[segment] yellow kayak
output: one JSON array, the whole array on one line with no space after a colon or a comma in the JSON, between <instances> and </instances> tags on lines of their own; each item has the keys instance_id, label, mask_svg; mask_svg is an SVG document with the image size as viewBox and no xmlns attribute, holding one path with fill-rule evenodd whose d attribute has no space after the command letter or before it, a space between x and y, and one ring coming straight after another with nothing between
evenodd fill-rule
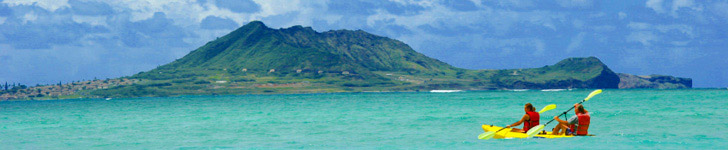
<instances>
[{"instance_id":1,"label":"yellow kayak","mask_svg":"<svg viewBox=\"0 0 728 150\"><path fill-rule=\"evenodd\" d=\"M521 138L527 138L527 134L519 132L509 132L513 129L512 128L508 128L500 131L496 133L493 137L495 139L502 139ZM565 134L558 135L554 135L550 134L553 132L543 132L534 136L533 138L562 138L575 137L572 135L563 135ZM503 128L498 126L488 125L483 124L482 127L485 132L495 132ZM590 135L588 136L592 136L594 135Z\"/></svg>"}]
</instances>

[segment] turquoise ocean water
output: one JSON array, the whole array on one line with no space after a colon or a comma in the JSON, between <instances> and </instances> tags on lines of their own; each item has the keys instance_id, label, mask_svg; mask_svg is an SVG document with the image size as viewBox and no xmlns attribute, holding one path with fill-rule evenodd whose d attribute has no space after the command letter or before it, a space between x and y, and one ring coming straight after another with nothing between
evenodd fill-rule
<instances>
[{"instance_id":1,"label":"turquoise ocean water","mask_svg":"<svg viewBox=\"0 0 728 150\"><path fill-rule=\"evenodd\" d=\"M338 149L345 148L368 149L515 149L537 148L554 149L576 148L581 149L723 149L728 147L728 89L703 90L693 89L689 90L607 90L583 104L592 114L590 133L598 136L555 139L520 139L478 140L476 135L483 133L480 124L492 124L502 126L515 122L523 115L523 103L531 102L539 109L547 104L558 104L558 108L542 114L542 124L585 97L592 90L580 90L553 92L529 91L524 92L502 91L484 91L453 93L351 93L329 94L276 95L208 96L195 96L164 98L103 99L87 99L44 101L10 101L0 102L0 149L239 149L286 149L293 148L316 149ZM553 123L546 128L551 128L557 123Z\"/></svg>"}]
</instances>

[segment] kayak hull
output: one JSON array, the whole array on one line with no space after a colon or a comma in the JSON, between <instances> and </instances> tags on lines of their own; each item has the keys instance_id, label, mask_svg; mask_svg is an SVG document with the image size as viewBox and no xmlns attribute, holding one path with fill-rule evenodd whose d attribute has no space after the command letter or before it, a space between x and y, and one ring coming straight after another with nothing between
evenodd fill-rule
<instances>
[{"instance_id":1,"label":"kayak hull","mask_svg":"<svg viewBox=\"0 0 728 150\"><path fill-rule=\"evenodd\" d=\"M528 137L526 133L518 132L511 132L512 128L507 128L496 133L493 138L496 139L503 139L522 138L526 138ZM559 135L554 135L550 134L553 132L546 132L544 135L543 132L534 136L533 138L562 138L575 137L572 135L563 135L565 134ZM483 124L482 127L485 132L495 132L503 128L498 126L488 125Z\"/></svg>"}]
</instances>

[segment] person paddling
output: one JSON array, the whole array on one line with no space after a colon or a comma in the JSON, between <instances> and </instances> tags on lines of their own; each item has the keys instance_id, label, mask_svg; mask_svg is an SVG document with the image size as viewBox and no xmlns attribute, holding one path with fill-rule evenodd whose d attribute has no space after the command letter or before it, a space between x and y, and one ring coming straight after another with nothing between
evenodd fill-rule
<instances>
[{"instance_id":1,"label":"person paddling","mask_svg":"<svg viewBox=\"0 0 728 150\"><path fill-rule=\"evenodd\" d=\"M559 116L555 116L554 119L560 123L553 129L552 134L559 135L561 134L583 136L588 134L588 130L590 122L590 116L588 112L584 107L584 106L579 104L575 104L574 107L577 108L573 111L575 111L576 116L573 116L566 121L559 119Z\"/></svg>"},{"instance_id":2,"label":"person paddling","mask_svg":"<svg viewBox=\"0 0 728 150\"><path fill-rule=\"evenodd\" d=\"M536 112L535 107L530 103L526 103L525 106L524 110L526 113L519 121L511 125L506 126L505 128L508 128L520 125L522 122L524 125L523 129L520 129L514 128L510 131L512 132L522 132L524 133L533 127L534 127L540 124L539 123L540 117L538 112Z\"/></svg>"}]
</instances>

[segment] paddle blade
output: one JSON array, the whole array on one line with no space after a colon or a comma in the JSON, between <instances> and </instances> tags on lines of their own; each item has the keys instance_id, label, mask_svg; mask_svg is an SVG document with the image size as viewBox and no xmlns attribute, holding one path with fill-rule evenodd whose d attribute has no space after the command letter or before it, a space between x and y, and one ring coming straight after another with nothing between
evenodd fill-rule
<instances>
[{"instance_id":1,"label":"paddle blade","mask_svg":"<svg viewBox=\"0 0 728 150\"><path fill-rule=\"evenodd\" d=\"M555 104L552 104L548 105L543 108L538 112L539 114L545 112L549 110L555 109L557 106Z\"/></svg>"},{"instance_id":2,"label":"paddle blade","mask_svg":"<svg viewBox=\"0 0 728 150\"><path fill-rule=\"evenodd\" d=\"M480 134L478 137L478 139L486 139L486 140L491 138L495 136L495 132L487 132Z\"/></svg>"},{"instance_id":3,"label":"paddle blade","mask_svg":"<svg viewBox=\"0 0 728 150\"><path fill-rule=\"evenodd\" d=\"M594 96L601 93L603 91L600 89L598 89L594 91L589 94L588 97L585 98L584 101L587 101Z\"/></svg>"},{"instance_id":4,"label":"paddle blade","mask_svg":"<svg viewBox=\"0 0 728 150\"><path fill-rule=\"evenodd\" d=\"M528 130L526 133L528 136L528 138L530 138L534 136L544 130L545 126L542 124L537 126L536 126Z\"/></svg>"}]
</instances>

